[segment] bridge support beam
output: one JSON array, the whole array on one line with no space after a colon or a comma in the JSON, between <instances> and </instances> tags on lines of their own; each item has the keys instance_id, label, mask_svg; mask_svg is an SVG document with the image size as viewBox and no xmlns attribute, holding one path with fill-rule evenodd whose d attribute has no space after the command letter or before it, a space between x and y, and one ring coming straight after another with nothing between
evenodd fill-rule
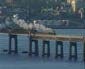
<instances>
[{"instance_id":1,"label":"bridge support beam","mask_svg":"<svg viewBox=\"0 0 85 69\"><path fill-rule=\"evenodd\" d=\"M63 57L63 42L61 41L56 41L56 52L55 57L57 58L59 55L62 59ZM57 52L59 51L58 48L60 45L60 54Z\"/></svg>"},{"instance_id":2,"label":"bridge support beam","mask_svg":"<svg viewBox=\"0 0 85 69\"><path fill-rule=\"evenodd\" d=\"M38 56L39 54L38 44L38 40L32 39L31 35L30 37L29 46L29 56L32 56L30 55L35 54L35 56ZM32 51L33 42L35 45L35 52Z\"/></svg>"},{"instance_id":3,"label":"bridge support beam","mask_svg":"<svg viewBox=\"0 0 85 69\"><path fill-rule=\"evenodd\" d=\"M43 40L43 44L42 48L43 46L42 51L42 56L43 58L46 54L49 58L50 54L50 41ZM45 49L47 45L47 52L45 52Z\"/></svg>"},{"instance_id":4,"label":"bridge support beam","mask_svg":"<svg viewBox=\"0 0 85 69\"><path fill-rule=\"evenodd\" d=\"M13 51L16 55L18 53L17 40L17 35L9 35L9 47L8 54L11 54ZM14 39L15 45L15 50L13 50L15 51L11 50L12 46L12 39Z\"/></svg>"},{"instance_id":5,"label":"bridge support beam","mask_svg":"<svg viewBox=\"0 0 85 69\"><path fill-rule=\"evenodd\" d=\"M69 59L70 61L73 57L76 62L77 58L77 43L75 42L70 42L69 53ZM72 49L74 46L74 54L72 56Z\"/></svg>"}]
</instances>

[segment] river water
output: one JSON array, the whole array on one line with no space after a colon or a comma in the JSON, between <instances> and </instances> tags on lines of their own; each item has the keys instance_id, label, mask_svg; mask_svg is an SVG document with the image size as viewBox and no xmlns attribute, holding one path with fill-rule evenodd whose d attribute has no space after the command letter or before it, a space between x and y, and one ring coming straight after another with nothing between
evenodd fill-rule
<instances>
[{"instance_id":1,"label":"river water","mask_svg":"<svg viewBox=\"0 0 85 69\"><path fill-rule=\"evenodd\" d=\"M60 58L56 59L54 58L55 54L55 41L51 41L50 43L51 51L51 55L49 59L47 58L43 58L41 57L42 53L42 40L39 40L39 57L34 57L36 56L29 57L27 53L26 54L22 54L22 51L26 51L30 50L28 49L29 45L28 47L29 43L29 40L27 35L22 36L18 36L18 44L19 54L17 55L13 55L15 54L8 55L7 53L3 52L3 49L8 49L8 35L6 34L0 34L0 69L35 69L33 68L38 69L53 69L51 68L56 69L85 69L85 65L82 61L82 47L83 49L82 44L82 42L77 42L78 58L78 59L75 63L72 59L72 61L68 61L68 55L69 41L65 41L63 42L64 44L64 56L63 60L59 59ZM85 29L56 29L56 34L59 35L76 35L85 36ZM14 42L12 42L12 49L14 46Z\"/></svg>"}]
</instances>

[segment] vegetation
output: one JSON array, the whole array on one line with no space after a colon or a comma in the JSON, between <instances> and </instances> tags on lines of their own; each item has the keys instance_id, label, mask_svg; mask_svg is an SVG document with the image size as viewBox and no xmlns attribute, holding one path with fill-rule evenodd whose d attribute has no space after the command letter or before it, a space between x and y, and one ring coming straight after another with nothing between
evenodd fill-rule
<instances>
[{"instance_id":1,"label":"vegetation","mask_svg":"<svg viewBox=\"0 0 85 69\"><path fill-rule=\"evenodd\" d=\"M5 0L0 0L0 5L2 6L6 6L7 8L5 12L6 12L5 15L8 16L12 16L14 14L20 14L20 17L30 21L31 20L37 19L38 20L42 19L42 20L46 19L51 20L63 20L61 19L66 20L70 20L71 24L68 25L76 25L77 26L78 25L83 25L81 24L82 22L82 21L79 15L80 14L76 14L79 12L73 13L72 14L71 7L71 6L67 4L66 5L66 0L14 0L14 2L9 4L10 3L6 3ZM82 7L83 5L83 9L85 4L83 3ZM84 10L84 14L85 16L85 12ZM84 17L83 21L85 19ZM63 11L62 9L63 6ZM64 11L66 12L63 12Z\"/></svg>"}]
</instances>

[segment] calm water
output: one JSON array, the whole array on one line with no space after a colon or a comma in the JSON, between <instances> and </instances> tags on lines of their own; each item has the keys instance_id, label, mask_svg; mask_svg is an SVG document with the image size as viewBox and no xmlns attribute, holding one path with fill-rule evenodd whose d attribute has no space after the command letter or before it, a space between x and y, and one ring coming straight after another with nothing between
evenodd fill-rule
<instances>
[{"instance_id":1,"label":"calm water","mask_svg":"<svg viewBox=\"0 0 85 69\"><path fill-rule=\"evenodd\" d=\"M38 69L53 69L51 68L56 69L84 69L85 67L85 65L82 61L82 44L81 42L77 42L78 48L77 46L78 52L78 61L76 62L72 61L68 61L68 53L69 43L68 41L64 41L64 58L63 60L59 59L54 59L55 51L55 41L51 41L50 45L51 49L51 57L49 59L45 58L43 58L41 57L42 53L42 40L39 40L39 48L40 54L39 52L40 56L38 57L36 57L32 56L34 57L29 57L28 54L22 54L22 51L28 51L29 38L28 40L27 35L23 36L18 36L18 42L19 54L17 55L11 54L13 55L8 55L7 53L3 53L2 50L4 49L8 49L8 35L6 34L2 35L1 33L0 35L0 69L20 69L18 68L25 69L29 69L27 68L31 69L35 69L33 68ZM84 37L85 33L85 30L83 29L57 29L56 32L56 34L65 35L83 35ZM13 46L12 44L12 49L14 45L14 44L12 41Z\"/></svg>"}]
</instances>

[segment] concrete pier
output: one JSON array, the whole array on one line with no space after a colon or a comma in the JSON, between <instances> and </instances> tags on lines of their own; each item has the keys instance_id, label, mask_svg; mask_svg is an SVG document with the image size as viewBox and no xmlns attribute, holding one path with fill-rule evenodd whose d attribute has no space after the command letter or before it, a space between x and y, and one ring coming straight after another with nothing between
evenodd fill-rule
<instances>
[{"instance_id":1,"label":"concrete pier","mask_svg":"<svg viewBox=\"0 0 85 69\"><path fill-rule=\"evenodd\" d=\"M50 55L50 41L43 40L42 52L42 57L46 56L45 55L49 57ZM46 48L47 52L46 53L45 49L47 45L47 50Z\"/></svg>"},{"instance_id":2,"label":"concrete pier","mask_svg":"<svg viewBox=\"0 0 85 69\"><path fill-rule=\"evenodd\" d=\"M16 55L18 53L18 49L17 42L17 35L9 35L9 47L8 54L11 54L13 51ZM14 39L15 44L15 48L16 49L12 50L12 39Z\"/></svg>"},{"instance_id":3,"label":"concrete pier","mask_svg":"<svg viewBox=\"0 0 85 69\"><path fill-rule=\"evenodd\" d=\"M56 41L56 52L55 57L57 58L59 55L62 59L64 55L63 54L63 42L61 41ZM59 51L59 45L60 47L60 53L58 53Z\"/></svg>"},{"instance_id":4,"label":"concrete pier","mask_svg":"<svg viewBox=\"0 0 85 69\"><path fill-rule=\"evenodd\" d=\"M29 55L30 57L33 53L36 57L37 56L39 55L38 44L38 40L32 39L31 35L30 37L29 42ZM32 51L32 48L34 42L35 48L35 52Z\"/></svg>"},{"instance_id":5,"label":"concrete pier","mask_svg":"<svg viewBox=\"0 0 85 69\"><path fill-rule=\"evenodd\" d=\"M69 53L69 59L70 61L73 57L76 62L77 58L77 43L75 42L70 42ZM73 47L74 49L74 53L72 55Z\"/></svg>"},{"instance_id":6,"label":"concrete pier","mask_svg":"<svg viewBox=\"0 0 85 69\"><path fill-rule=\"evenodd\" d=\"M83 42L83 60L85 63L85 42Z\"/></svg>"}]
</instances>

